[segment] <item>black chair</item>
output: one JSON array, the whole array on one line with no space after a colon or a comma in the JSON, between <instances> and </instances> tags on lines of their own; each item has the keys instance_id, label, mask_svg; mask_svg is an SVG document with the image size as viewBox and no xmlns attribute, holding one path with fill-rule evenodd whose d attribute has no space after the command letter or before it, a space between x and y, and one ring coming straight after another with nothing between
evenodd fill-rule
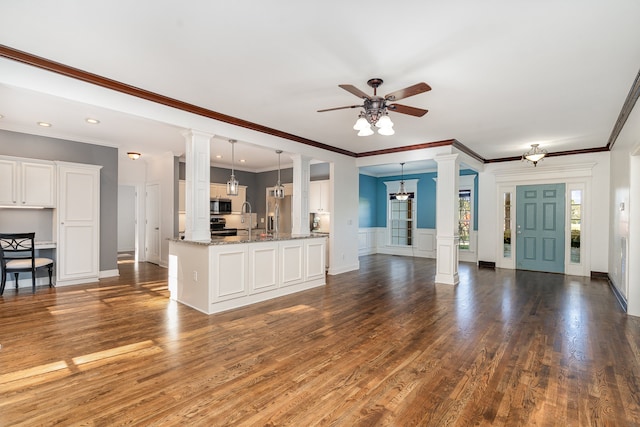
<instances>
[{"instance_id":1,"label":"black chair","mask_svg":"<svg viewBox=\"0 0 640 427\"><path fill-rule=\"evenodd\" d=\"M52 280L52 269L54 261L48 258L36 258L34 241L35 233L20 233L6 234L0 233L0 265L2 268L2 278L0 288L0 296L4 291L6 283L6 278L8 273L13 273L15 278L16 290L18 287L18 277L20 272L31 272L32 276L32 285L33 291L35 294L36 282L36 269L44 267L48 267L49 281L49 287L53 287Z\"/></svg>"}]
</instances>

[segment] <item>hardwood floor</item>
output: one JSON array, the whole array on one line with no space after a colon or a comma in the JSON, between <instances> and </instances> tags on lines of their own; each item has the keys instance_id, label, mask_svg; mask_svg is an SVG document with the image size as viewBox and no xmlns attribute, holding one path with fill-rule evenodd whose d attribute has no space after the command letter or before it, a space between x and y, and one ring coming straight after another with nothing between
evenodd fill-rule
<instances>
[{"instance_id":1,"label":"hardwood floor","mask_svg":"<svg viewBox=\"0 0 640 427\"><path fill-rule=\"evenodd\" d=\"M470 264L460 264L461 283L455 287L433 284L435 260L379 255L361 257L361 271L328 277L327 286L209 317L168 299L165 270L151 264L122 263L121 276L95 284L15 293L10 282L0 304L0 425L120 425L363 426L455 426L478 425L505 426L640 426L640 319L623 314L605 281L543 273L480 269Z\"/></svg>"}]
</instances>

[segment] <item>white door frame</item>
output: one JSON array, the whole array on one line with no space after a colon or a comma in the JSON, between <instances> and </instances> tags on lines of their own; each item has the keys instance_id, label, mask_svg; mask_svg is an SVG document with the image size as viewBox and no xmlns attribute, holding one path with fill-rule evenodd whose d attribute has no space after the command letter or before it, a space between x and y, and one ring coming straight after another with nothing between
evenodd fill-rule
<instances>
[{"instance_id":1,"label":"white door frame","mask_svg":"<svg viewBox=\"0 0 640 427\"><path fill-rule=\"evenodd\" d=\"M584 164L564 165L544 168L544 174L533 175L529 169L516 170L512 169L496 171L496 223L496 268L515 269L515 246L516 193L516 187L520 185L530 185L564 183L566 194L570 195L572 190L582 190L581 254L580 263L570 263L571 252L570 225L570 197L565 198L565 275L591 276L590 238L591 188L592 169L595 163L582 163ZM506 191L511 193L511 258L505 258L503 252L503 195Z\"/></svg>"}]
</instances>

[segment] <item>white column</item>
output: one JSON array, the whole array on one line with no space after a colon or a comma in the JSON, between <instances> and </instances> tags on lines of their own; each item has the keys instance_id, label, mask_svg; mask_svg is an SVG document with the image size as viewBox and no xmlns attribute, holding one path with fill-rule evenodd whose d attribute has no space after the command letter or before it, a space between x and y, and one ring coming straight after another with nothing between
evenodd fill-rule
<instances>
[{"instance_id":1,"label":"white column","mask_svg":"<svg viewBox=\"0 0 640 427\"><path fill-rule=\"evenodd\" d=\"M291 155L293 162L293 185L292 206L293 210L292 221L292 234L297 235L307 235L310 233L309 214L309 192L310 170L310 162L311 158L297 154Z\"/></svg>"},{"instance_id":2,"label":"white column","mask_svg":"<svg viewBox=\"0 0 640 427\"><path fill-rule=\"evenodd\" d=\"M459 283L458 266L459 236L458 232L459 202L459 161L458 154L447 154L434 157L437 163L436 218L437 252L436 256L437 268L435 282L439 283L455 285Z\"/></svg>"},{"instance_id":3,"label":"white column","mask_svg":"<svg viewBox=\"0 0 640 427\"><path fill-rule=\"evenodd\" d=\"M197 131L191 130L184 133L186 141L186 152L185 179L186 183L185 198L185 240L210 240L210 143L213 135Z\"/></svg>"}]
</instances>

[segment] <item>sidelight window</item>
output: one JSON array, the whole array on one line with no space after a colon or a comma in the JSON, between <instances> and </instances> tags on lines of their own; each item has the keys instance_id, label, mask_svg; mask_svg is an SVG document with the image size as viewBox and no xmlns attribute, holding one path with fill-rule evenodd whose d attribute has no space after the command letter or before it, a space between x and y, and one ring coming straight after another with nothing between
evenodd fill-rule
<instances>
[{"instance_id":1,"label":"sidelight window","mask_svg":"<svg viewBox=\"0 0 640 427\"><path fill-rule=\"evenodd\" d=\"M459 222L458 226L459 236L459 248L462 250L470 250L470 240L472 221L471 223L472 212L471 190L459 190Z\"/></svg>"},{"instance_id":2,"label":"sidelight window","mask_svg":"<svg viewBox=\"0 0 640 427\"><path fill-rule=\"evenodd\" d=\"M571 222L571 230L570 237L571 241L570 248L571 251L570 258L571 263L580 263L581 259L580 253L581 241L582 206L582 190L571 190L571 202L570 206L571 216L570 220Z\"/></svg>"},{"instance_id":3,"label":"sidelight window","mask_svg":"<svg viewBox=\"0 0 640 427\"><path fill-rule=\"evenodd\" d=\"M512 249L511 232L511 193L506 191L503 195L503 207L502 211L503 221L503 228L502 232L503 236L503 258L511 258Z\"/></svg>"}]
</instances>

